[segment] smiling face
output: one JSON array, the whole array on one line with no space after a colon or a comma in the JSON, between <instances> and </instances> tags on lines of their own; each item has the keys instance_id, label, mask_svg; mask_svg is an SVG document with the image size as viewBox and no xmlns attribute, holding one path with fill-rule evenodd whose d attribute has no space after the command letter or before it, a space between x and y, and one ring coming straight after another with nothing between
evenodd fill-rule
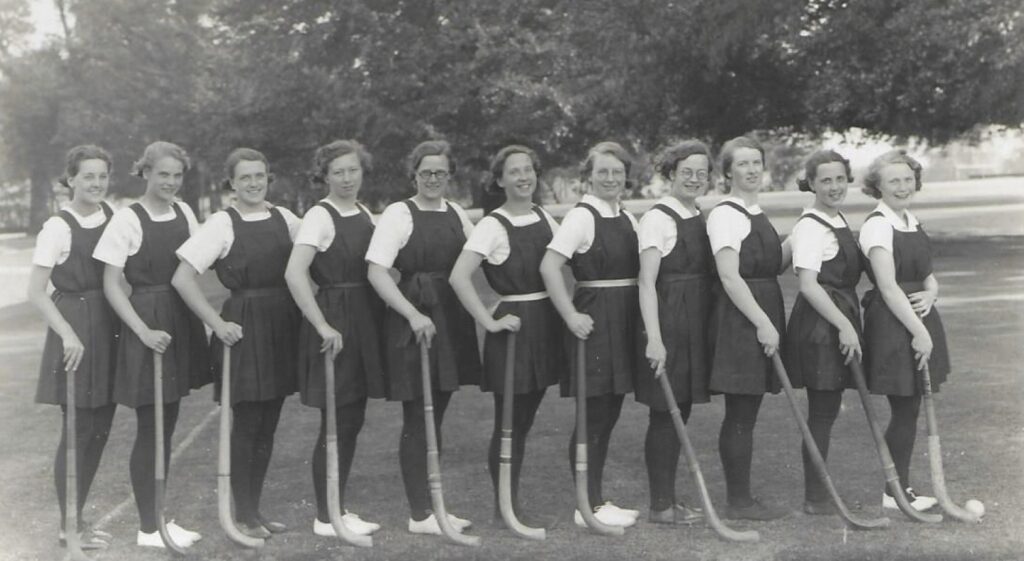
<instances>
[{"instance_id":1,"label":"smiling face","mask_svg":"<svg viewBox=\"0 0 1024 561\"><path fill-rule=\"evenodd\" d=\"M415 173L415 182L418 196L427 201L438 201L443 198L450 178L450 168L447 156L441 155L428 155L421 159Z\"/></svg>"},{"instance_id":2,"label":"smiling face","mask_svg":"<svg viewBox=\"0 0 1024 561\"><path fill-rule=\"evenodd\" d=\"M906 163L895 163L884 166L879 172L880 181L878 187L881 194L881 200L894 211L901 211L907 209L910 205L916 192L916 180L914 172Z\"/></svg>"},{"instance_id":3,"label":"smiling face","mask_svg":"<svg viewBox=\"0 0 1024 561\"><path fill-rule=\"evenodd\" d=\"M497 179L497 183L505 192L508 201L531 201L537 185L537 178L532 159L526 153L513 153L505 159L501 176Z\"/></svg>"},{"instance_id":4,"label":"smiling face","mask_svg":"<svg viewBox=\"0 0 1024 561\"><path fill-rule=\"evenodd\" d=\"M815 178L810 184L812 190L815 194L815 205L822 210L838 210L846 195L848 188L848 178L845 166L840 162L830 162L817 166Z\"/></svg>"},{"instance_id":5,"label":"smiling face","mask_svg":"<svg viewBox=\"0 0 1024 561\"><path fill-rule=\"evenodd\" d=\"M594 156L592 169L589 180L591 185L591 194L607 202L616 202L624 191L626 184L626 168L624 163L613 155L599 153Z\"/></svg>"},{"instance_id":6,"label":"smiling face","mask_svg":"<svg viewBox=\"0 0 1024 561\"><path fill-rule=\"evenodd\" d=\"M742 147L736 149L733 154L733 160L729 171L730 175L729 181L732 188L736 190L751 193L758 192L761 188L763 180L764 164L760 151L753 148Z\"/></svg>"},{"instance_id":7,"label":"smiling face","mask_svg":"<svg viewBox=\"0 0 1024 561\"><path fill-rule=\"evenodd\" d=\"M357 198L363 179L363 170L358 155L354 152L337 157L328 164L325 180L332 195L345 201L353 201Z\"/></svg>"},{"instance_id":8,"label":"smiling face","mask_svg":"<svg viewBox=\"0 0 1024 561\"><path fill-rule=\"evenodd\" d=\"M269 182L269 174L265 163L258 160L242 160L235 165L233 176L231 180L231 186L235 191L240 202L246 205L253 206L258 205L264 202L267 194Z\"/></svg>"},{"instance_id":9,"label":"smiling face","mask_svg":"<svg viewBox=\"0 0 1024 561\"><path fill-rule=\"evenodd\" d=\"M694 202L697 197L704 194L708 188L709 170L709 158L702 154L693 154L677 163L671 177L671 189L672 195L685 202L690 203Z\"/></svg>"},{"instance_id":10,"label":"smiling face","mask_svg":"<svg viewBox=\"0 0 1024 561\"><path fill-rule=\"evenodd\" d=\"M150 169L144 172L144 176L147 181L147 194L160 200L168 203L172 202L182 186L184 173L184 163L174 157L166 156L157 160Z\"/></svg>"},{"instance_id":11,"label":"smiling face","mask_svg":"<svg viewBox=\"0 0 1024 561\"><path fill-rule=\"evenodd\" d=\"M106 195L109 185L109 171L107 162L101 159L90 159L79 162L77 174L67 180L73 192L73 199L89 205L95 205L100 203Z\"/></svg>"}]
</instances>

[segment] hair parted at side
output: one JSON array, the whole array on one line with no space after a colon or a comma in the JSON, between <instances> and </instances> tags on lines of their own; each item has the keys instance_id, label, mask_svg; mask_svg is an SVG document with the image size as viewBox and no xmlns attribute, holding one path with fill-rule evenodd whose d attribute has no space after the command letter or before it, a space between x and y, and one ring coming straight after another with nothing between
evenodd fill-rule
<instances>
[{"instance_id":1,"label":"hair parted at side","mask_svg":"<svg viewBox=\"0 0 1024 561\"><path fill-rule=\"evenodd\" d=\"M514 154L525 154L530 158L535 174L540 175L541 171L541 165L537 153L530 148L523 145L513 144L501 148L490 160L489 165L489 169L491 180L489 187L493 189L500 189L497 184L498 179L503 175L505 161Z\"/></svg>"},{"instance_id":2,"label":"hair parted at side","mask_svg":"<svg viewBox=\"0 0 1024 561\"><path fill-rule=\"evenodd\" d=\"M363 173L368 174L372 173L373 161L371 155L362 144L352 138L343 140L335 140L316 149L313 159L313 167L310 178L315 183L322 184L326 183L326 178L330 164L337 158L350 154L357 154Z\"/></svg>"},{"instance_id":3,"label":"hair parted at side","mask_svg":"<svg viewBox=\"0 0 1024 561\"><path fill-rule=\"evenodd\" d=\"M191 163L186 151L181 147L176 144L165 141L157 141L147 145L141 158L132 164L131 174L140 177L144 177L144 173L151 169L156 162L162 158L167 157L172 157L182 163L183 171L187 171L191 168Z\"/></svg>"},{"instance_id":4,"label":"hair parted at side","mask_svg":"<svg viewBox=\"0 0 1024 561\"><path fill-rule=\"evenodd\" d=\"M273 180L273 176L270 172L270 165L268 160L262 152L251 148L241 147L233 150L226 159L224 166L224 178L220 186L226 190L232 189L231 182L234 176L237 165L242 162L247 161L259 161L264 163L268 177L268 186Z\"/></svg>"},{"instance_id":5,"label":"hair parted at side","mask_svg":"<svg viewBox=\"0 0 1024 561\"><path fill-rule=\"evenodd\" d=\"M710 149L704 142L694 139L688 139L669 145L662 149L656 158L655 163L658 173L666 180L671 179L672 175L675 171L679 163L694 155L703 155L707 158L708 164L708 173L710 174L713 169L713 158Z\"/></svg>"},{"instance_id":6,"label":"hair parted at side","mask_svg":"<svg viewBox=\"0 0 1024 561\"><path fill-rule=\"evenodd\" d=\"M804 177L797 180L798 190L808 192L812 191L811 185L817 176L818 167L825 164L834 163L841 163L844 167L848 182L853 182L851 167L849 160L833 150L819 150L811 154L812 155L805 161L804 168Z\"/></svg>"},{"instance_id":7,"label":"hair parted at side","mask_svg":"<svg viewBox=\"0 0 1024 561\"><path fill-rule=\"evenodd\" d=\"M444 140L437 139L424 141L415 146L406 159L406 170L411 180L415 180L415 176L422 159L428 156L444 156L447 160L450 175L454 175L457 169L456 164L452 156L452 152L450 144Z\"/></svg>"},{"instance_id":8,"label":"hair parted at side","mask_svg":"<svg viewBox=\"0 0 1024 561\"><path fill-rule=\"evenodd\" d=\"M628 151L618 143L613 141L603 141L598 143L588 150L585 160L581 163L580 168L581 180L588 181L593 170L594 165L594 161L598 155L606 155L614 157L624 164L628 185L632 163L632 158Z\"/></svg>"},{"instance_id":9,"label":"hair parted at side","mask_svg":"<svg viewBox=\"0 0 1024 561\"><path fill-rule=\"evenodd\" d=\"M75 146L68 151L65 158L65 166L63 175L59 178L58 182L64 186L70 188L70 179L78 174L81 162L94 159L102 160L106 163L108 173L112 171L112 156L104 149L96 145L88 144Z\"/></svg>"},{"instance_id":10,"label":"hair parted at side","mask_svg":"<svg viewBox=\"0 0 1024 561\"><path fill-rule=\"evenodd\" d=\"M754 138L746 136L740 136L729 140L721 148L719 157L722 174L725 179L722 186L725 193L729 193L731 189L730 181L731 177L731 168L736 150L743 148L755 149L760 153L762 164L765 164L765 152L763 146Z\"/></svg>"},{"instance_id":11,"label":"hair parted at side","mask_svg":"<svg viewBox=\"0 0 1024 561\"><path fill-rule=\"evenodd\" d=\"M892 150L881 155L871 162L864 178L862 192L876 199L881 199L881 192L879 188L881 180L881 170L888 165L897 164L905 164L913 171L915 179L915 190L919 191L922 187L921 178L923 167L917 160L907 154L905 150Z\"/></svg>"}]
</instances>

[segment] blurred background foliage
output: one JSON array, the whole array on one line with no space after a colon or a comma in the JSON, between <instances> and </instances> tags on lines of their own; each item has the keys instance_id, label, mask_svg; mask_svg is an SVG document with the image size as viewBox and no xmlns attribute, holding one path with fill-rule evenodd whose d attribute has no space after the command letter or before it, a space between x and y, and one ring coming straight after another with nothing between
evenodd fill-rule
<instances>
[{"instance_id":1,"label":"blurred background foliage","mask_svg":"<svg viewBox=\"0 0 1024 561\"><path fill-rule=\"evenodd\" d=\"M373 152L374 168L364 184L364 198L376 208L411 193L403 158L418 141L438 137L452 141L459 166L456 197L479 204L487 180L487 158L503 144L521 142L534 147L563 184L590 144L607 138L625 143L642 159L631 180L642 185L651 179L650 156L668 140L697 136L716 147L732 136L753 133L769 144L773 188L782 188L822 135L856 129L862 138L885 138L940 145L954 139L972 141L996 127L1019 128L1024 121L1024 9L1018 0L518 0L512 3L489 0L52 0L60 30L41 39L28 0L0 0L0 184L27 183L31 205L26 227L33 232L52 211L53 187L65 149L86 142L104 145L115 156L114 194L138 197L143 186L126 172L147 143L160 139L181 143L194 158L182 198L218 207L222 160L233 147L249 146L267 153L277 177L273 190L277 200L301 211L321 195L306 179L315 147L336 138L357 138Z\"/></svg>"}]
</instances>

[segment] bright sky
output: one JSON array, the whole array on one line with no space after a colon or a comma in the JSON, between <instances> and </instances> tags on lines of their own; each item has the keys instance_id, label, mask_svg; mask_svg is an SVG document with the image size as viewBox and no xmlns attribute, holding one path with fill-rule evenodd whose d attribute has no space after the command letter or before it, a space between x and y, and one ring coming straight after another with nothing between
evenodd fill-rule
<instances>
[{"instance_id":1,"label":"bright sky","mask_svg":"<svg viewBox=\"0 0 1024 561\"><path fill-rule=\"evenodd\" d=\"M59 16L58 12L52 0L30 0L29 4L31 12L31 21L36 31L31 40L34 47L42 43L49 36L57 34L61 32Z\"/></svg>"}]
</instances>

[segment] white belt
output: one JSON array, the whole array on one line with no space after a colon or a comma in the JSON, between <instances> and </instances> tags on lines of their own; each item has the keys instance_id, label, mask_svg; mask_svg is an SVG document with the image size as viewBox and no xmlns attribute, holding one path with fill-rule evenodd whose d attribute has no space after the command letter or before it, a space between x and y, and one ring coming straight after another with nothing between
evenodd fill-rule
<instances>
[{"instance_id":1,"label":"white belt","mask_svg":"<svg viewBox=\"0 0 1024 561\"><path fill-rule=\"evenodd\" d=\"M577 287L584 288L608 288L623 287L638 286L638 281L634 278L627 279L611 279L601 280L579 281L576 284Z\"/></svg>"},{"instance_id":2,"label":"white belt","mask_svg":"<svg viewBox=\"0 0 1024 561\"><path fill-rule=\"evenodd\" d=\"M543 300L549 298L548 292L544 291L530 293L520 294L499 295L499 300L502 302L526 302Z\"/></svg>"}]
</instances>

